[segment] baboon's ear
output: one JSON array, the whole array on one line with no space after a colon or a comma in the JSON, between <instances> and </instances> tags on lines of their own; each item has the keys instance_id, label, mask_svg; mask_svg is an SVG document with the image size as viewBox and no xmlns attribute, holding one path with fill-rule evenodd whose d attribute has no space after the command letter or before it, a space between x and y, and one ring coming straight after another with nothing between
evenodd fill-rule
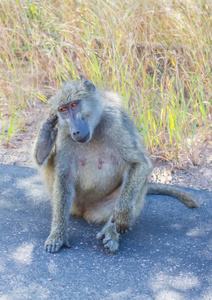
<instances>
[{"instance_id":1,"label":"baboon's ear","mask_svg":"<svg viewBox=\"0 0 212 300\"><path fill-rule=\"evenodd\" d=\"M87 80L86 81L85 79L84 84L86 87L87 91L92 92L94 92L96 88L95 89L95 85L91 82Z\"/></svg>"},{"instance_id":2,"label":"baboon's ear","mask_svg":"<svg viewBox=\"0 0 212 300\"><path fill-rule=\"evenodd\" d=\"M79 78L81 79L79 80L85 80L87 79L83 76L85 75L80 74Z\"/></svg>"}]
</instances>

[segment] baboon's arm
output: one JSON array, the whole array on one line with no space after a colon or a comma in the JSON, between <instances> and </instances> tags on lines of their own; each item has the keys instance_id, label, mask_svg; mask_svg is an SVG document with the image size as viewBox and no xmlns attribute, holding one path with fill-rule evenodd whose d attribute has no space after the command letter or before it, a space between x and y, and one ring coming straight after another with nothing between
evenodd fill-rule
<instances>
[{"instance_id":1,"label":"baboon's arm","mask_svg":"<svg viewBox=\"0 0 212 300\"><path fill-rule=\"evenodd\" d=\"M40 166L44 164L48 159L51 153L53 146L55 143L56 138L58 129L55 127L58 121L58 119L57 115L53 115L45 121L41 128L36 142L34 148L34 159L36 163Z\"/></svg>"},{"instance_id":2,"label":"baboon's arm","mask_svg":"<svg viewBox=\"0 0 212 300\"><path fill-rule=\"evenodd\" d=\"M54 184L52 204L53 205L52 220L51 232L45 243L45 248L47 252L51 253L58 252L62 246L70 247L70 245L67 236L67 230L69 214L71 204L73 199L75 195L73 184L72 182L67 180L68 173L65 173L63 169L61 171L57 169L56 171L57 173Z\"/></svg>"},{"instance_id":3,"label":"baboon's arm","mask_svg":"<svg viewBox=\"0 0 212 300\"><path fill-rule=\"evenodd\" d=\"M114 218L116 223L117 229L118 232L122 233L130 227L131 227L134 221L135 217L135 212L137 209L138 204L142 206L145 198L147 187L147 178L151 171L151 167L147 164L138 163L136 164L132 164L129 168L125 173L121 191L120 196L117 202L115 209L115 214Z\"/></svg>"}]
</instances>

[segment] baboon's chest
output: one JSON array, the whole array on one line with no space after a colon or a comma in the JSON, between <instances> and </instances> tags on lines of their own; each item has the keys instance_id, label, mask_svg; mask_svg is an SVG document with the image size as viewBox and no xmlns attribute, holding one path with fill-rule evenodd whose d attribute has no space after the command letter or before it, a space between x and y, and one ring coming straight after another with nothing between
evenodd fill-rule
<instances>
[{"instance_id":1,"label":"baboon's chest","mask_svg":"<svg viewBox=\"0 0 212 300\"><path fill-rule=\"evenodd\" d=\"M105 195L115 189L120 182L124 171L124 167L118 156L114 154L109 152L100 151L96 151L91 155L85 152L78 156L77 161L77 166L76 171L77 169L76 177L77 181L76 183L78 188L81 192L86 193L93 193L98 194Z\"/></svg>"}]
</instances>

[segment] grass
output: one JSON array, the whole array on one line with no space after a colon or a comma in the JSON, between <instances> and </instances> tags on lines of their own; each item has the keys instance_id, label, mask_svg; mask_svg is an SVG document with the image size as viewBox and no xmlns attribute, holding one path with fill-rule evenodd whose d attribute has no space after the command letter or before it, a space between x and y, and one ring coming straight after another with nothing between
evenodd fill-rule
<instances>
[{"instance_id":1,"label":"grass","mask_svg":"<svg viewBox=\"0 0 212 300\"><path fill-rule=\"evenodd\" d=\"M125 106L130 112L144 139L145 145L151 155L166 160L171 160L177 165L184 161L194 164L198 164L198 153L210 130L212 109L211 83L212 79L212 8L210 0L168 1L163 0L143 1L107 1L94 0L90 1L52 0L1 0L0 5L0 33L1 37L0 48L0 120L2 127L0 134L0 139L8 142L21 125L25 110L36 101L44 101L55 92L64 80L78 78L81 74L101 87L105 87L113 90L123 96Z\"/></svg>"}]
</instances>

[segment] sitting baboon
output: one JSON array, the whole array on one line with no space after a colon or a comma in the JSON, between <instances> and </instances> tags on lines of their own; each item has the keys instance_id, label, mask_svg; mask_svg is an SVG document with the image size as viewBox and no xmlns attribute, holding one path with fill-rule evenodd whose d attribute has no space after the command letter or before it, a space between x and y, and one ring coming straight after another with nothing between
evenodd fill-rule
<instances>
[{"instance_id":1,"label":"sitting baboon","mask_svg":"<svg viewBox=\"0 0 212 300\"><path fill-rule=\"evenodd\" d=\"M147 179L152 170L152 165L142 145L138 131L123 107L119 96L111 92L104 91L95 87L93 83L86 80L80 80L66 83L50 100L50 117L46 120L41 129L34 147L34 157L37 164L44 176L44 180L51 195L53 210L51 232L45 243L45 250L51 253L58 252L62 246L70 247L66 233L70 210L72 215L83 217L89 222L98 222L106 224L97 236L98 240L102 238L104 246L108 251L113 252L118 249L119 241L119 235L125 232L133 223L139 214L143 205L145 197L147 193L170 195L179 199L186 205L191 208L197 207L197 204L190 195L178 189L157 185L148 186Z\"/></svg>"}]
</instances>

